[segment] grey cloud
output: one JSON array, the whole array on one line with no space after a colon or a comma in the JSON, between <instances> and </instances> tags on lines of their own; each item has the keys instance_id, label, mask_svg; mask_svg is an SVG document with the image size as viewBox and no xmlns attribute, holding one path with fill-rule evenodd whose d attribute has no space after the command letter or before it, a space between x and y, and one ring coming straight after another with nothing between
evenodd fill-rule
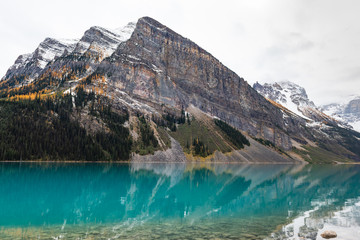
<instances>
[{"instance_id":1,"label":"grey cloud","mask_svg":"<svg viewBox=\"0 0 360 240\"><path fill-rule=\"evenodd\" d=\"M315 46L315 45L312 41L308 40L305 38L299 33L290 33L282 39L279 39L279 42L272 46L267 49L265 54L267 54L271 56L284 56L290 54L295 54L301 51L304 51L309 50Z\"/></svg>"},{"instance_id":2,"label":"grey cloud","mask_svg":"<svg viewBox=\"0 0 360 240\"><path fill-rule=\"evenodd\" d=\"M344 75L346 76L343 78L347 80L345 81L351 82L360 83L360 66L357 68L353 68L348 70L344 70L345 74Z\"/></svg>"}]
</instances>

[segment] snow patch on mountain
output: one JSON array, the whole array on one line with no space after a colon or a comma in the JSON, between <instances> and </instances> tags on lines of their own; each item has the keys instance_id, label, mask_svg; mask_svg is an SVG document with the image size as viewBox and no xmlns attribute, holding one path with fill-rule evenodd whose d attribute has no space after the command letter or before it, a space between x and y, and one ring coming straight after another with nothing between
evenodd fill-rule
<instances>
[{"instance_id":1,"label":"snow patch on mountain","mask_svg":"<svg viewBox=\"0 0 360 240\"><path fill-rule=\"evenodd\" d=\"M74 50L75 46L78 41L78 39L60 39L46 38L39 46L34 53L34 57L35 55L37 60L37 64L40 68L44 69L47 64L51 61L60 56L66 51L68 52Z\"/></svg>"},{"instance_id":2,"label":"snow patch on mountain","mask_svg":"<svg viewBox=\"0 0 360 240\"><path fill-rule=\"evenodd\" d=\"M360 119L356 120L353 121L348 123L353 127L353 128L355 131L360 132Z\"/></svg>"},{"instance_id":3,"label":"snow patch on mountain","mask_svg":"<svg viewBox=\"0 0 360 240\"><path fill-rule=\"evenodd\" d=\"M126 26L112 30L97 26L92 27L84 33L83 37L81 38L73 52L75 54L79 54L81 55L87 52L95 52L100 54L102 59L110 56L117 48L121 42L127 41L130 37L135 28L136 24L130 21Z\"/></svg>"},{"instance_id":4,"label":"snow patch on mountain","mask_svg":"<svg viewBox=\"0 0 360 240\"><path fill-rule=\"evenodd\" d=\"M127 41L131 36L136 27L136 22L131 22L126 25L126 26L119 28L113 30L115 33L119 35L122 39L122 41Z\"/></svg>"}]
</instances>

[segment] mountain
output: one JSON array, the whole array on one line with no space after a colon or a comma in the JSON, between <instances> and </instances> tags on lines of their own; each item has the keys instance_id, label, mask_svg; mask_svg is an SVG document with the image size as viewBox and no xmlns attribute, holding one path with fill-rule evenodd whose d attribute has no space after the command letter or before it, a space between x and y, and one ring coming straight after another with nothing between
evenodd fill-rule
<instances>
[{"instance_id":1,"label":"mountain","mask_svg":"<svg viewBox=\"0 0 360 240\"><path fill-rule=\"evenodd\" d=\"M348 100L344 103L337 103L329 104L321 106L322 111L328 115L340 121L346 122L348 124L353 127L353 129L359 132L360 132L360 97L350 97L350 100Z\"/></svg>"},{"instance_id":2,"label":"mountain","mask_svg":"<svg viewBox=\"0 0 360 240\"><path fill-rule=\"evenodd\" d=\"M270 83L266 83L262 85L257 82L252 86L255 90L267 99L275 102L282 105L286 109L295 114L307 120L318 122L325 122L337 125L342 125L348 127L345 122L341 121L323 113L320 107L317 107L314 102L309 99L305 89L302 87L292 82L288 81L279 81L281 82Z\"/></svg>"},{"instance_id":3,"label":"mountain","mask_svg":"<svg viewBox=\"0 0 360 240\"><path fill-rule=\"evenodd\" d=\"M253 88L266 98L280 104L290 111L305 119L317 122L329 122L347 128L353 129L356 131L360 132L360 97L352 97L344 103L334 103L320 106L316 106L308 97L305 89L298 85L289 81L280 81L280 82L260 84L256 82L253 86Z\"/></svg>"},{"instance_id":4,"label":"mountain","mask_svg":"<svg viewBox=\"0 0 360 240\"><path fill-rule=\"evenodd\" d=\"M276 87L279 92L274 98L289 98L299 106L298 111L293 112L273 100L264 98L242 78L222 64L219 60L193 42L153 19L149 17L142 17L136 23L131 23L124 28L111 31L100 27L91 27L76 44L72 51L64 51L62 55L51 60L34 78L30 83L20 82L13 85L14 77L4 77L0 84L0 97L4 98L3 107L16 116L18 111L22 111L28 118L29 122L35 117L46 125L34 131L48 131L52 133L43 137L57 143L56 147L49 154L43 144L40 152L46 152L48 158L67 158L61 150L65 139L73 143L62 148L71 150L74 145L82 146L81 151L71 157L75 159L92 159L96 155L101 159L124 160L130 158L134 161L181 161L193 160L261 162L294 162L300 159L312 162L321 161L360 161L360 145L358 133L342 127L337 121L319 112L312 102L307 99L306 92L296 87L292 88L293 93L281 90L284 86ZM40 147L29 142L26 146L26 158L36 158L28 152L38 152L30 149ZM74 129L70 131L61 139L57 134L67 128ZM20 118L15 128L29 123ZM25 156L22 152L14 150L12 157ZM30 134L34 141L42 141L38 136ZM31 75L32 70L20 73L25 76ZM31 141L25 136L23 141ZM15 68L13 76L18 75ZM4 135L10 134L4 129ZM40 158L45 154L35 155ZM11 125L16 123L5 123Z\"/></svg>"}]
</instances>

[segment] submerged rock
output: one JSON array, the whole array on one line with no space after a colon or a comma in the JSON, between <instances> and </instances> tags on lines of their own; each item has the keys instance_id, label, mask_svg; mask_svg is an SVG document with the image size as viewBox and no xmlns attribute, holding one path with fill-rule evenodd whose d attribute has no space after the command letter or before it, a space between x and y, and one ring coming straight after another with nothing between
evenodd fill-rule
<instances>
[{"instance_id":1,"label":"submerged rock","mask_svg":"<svg viewBox=\"0 0 360 240\"><path fill-rule=\"evenodd\" d=\"M337 236L336 232L331 230L326 230L328 231L324 231L321 235L321 237L326 238L324 239L336 238Z\"/></svg>"}]
</instances>

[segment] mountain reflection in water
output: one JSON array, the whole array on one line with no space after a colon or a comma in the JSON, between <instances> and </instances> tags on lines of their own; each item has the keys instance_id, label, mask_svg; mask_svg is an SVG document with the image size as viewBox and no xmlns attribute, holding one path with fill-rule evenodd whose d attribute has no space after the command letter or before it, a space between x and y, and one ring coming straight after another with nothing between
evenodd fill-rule
<instances>
[{"instance_id":1,"label":"mountain reflection in water","mask_svg":"<svg viewBox=\"0 0 360 240\"><path fill-rule=\"evenodd\" d=\"M61 236L67 239L101 238L122 239L130 238L147 239L151 238L186 239L202 238L239 239L283 239L303 236L315 240L324 229L338 228L339 233L350 238L359 231L360 201L360 167L356 165L247 165L225 164L49 164L27 163L3 163L0 168L0 239L12 239L19 236L36 237L42 239Z\"/></svg>"}]
</instances>

